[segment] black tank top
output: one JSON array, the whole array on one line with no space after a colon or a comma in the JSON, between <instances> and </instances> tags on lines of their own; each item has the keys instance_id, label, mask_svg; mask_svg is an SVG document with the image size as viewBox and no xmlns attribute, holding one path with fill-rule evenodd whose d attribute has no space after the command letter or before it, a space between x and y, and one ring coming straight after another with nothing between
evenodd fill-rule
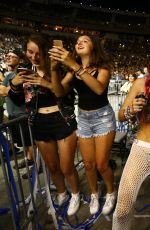
<instances>
[{"instance_id":1,"label":"black tank top","mask_svg":"<svg viewBox=\"0 0 150 230\"><path fill-rule=\"evenodd\" d=\"M43 87L40 87L38 95L38 108L47 107L57 105L57 99L54 93L50 91L50 90ZM63 97L61 98L63 98L63 102L67 105L73 107L74 107L74 105L75 93L73 89L68 93L68 94Z\"/></svg>"},{"instance_id":2,"label":"black tank top","mask_svg":"<svg viewBox=\"0 0 150 230\"><path fill-rule=\"evenodd\" d=\"M40 89L38 95L38 108L53 106L54 106L58 103L56 103L56 98L54 94L54 92L53 94L50 90L43 87L40 87Z\"/></svg>"},{"instance_id":3,"label":"black tank top","mask_svg":"<svg viewBox=\"0 0 150 230\"><path fill-rule=\"evenodd\" d=\"M74 78L74 83L73 81L74 87L77 91L78 95L78 104L79 108L86 110L93 110L101 108L105 106L109 103L107 96L108 89L108 85L102 94L100 95L98 95L94 92L81 80L75 77ZM98 74L98 72L97 70L93 76L93 77L97 78Z\"/></svg>"}]
</instances>

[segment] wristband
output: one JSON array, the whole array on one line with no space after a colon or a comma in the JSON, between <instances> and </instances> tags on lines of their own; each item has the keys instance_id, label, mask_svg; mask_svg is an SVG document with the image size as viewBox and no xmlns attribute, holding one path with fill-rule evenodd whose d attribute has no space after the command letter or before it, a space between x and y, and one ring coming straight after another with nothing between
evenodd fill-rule
<instances>
[{"instance_id":1,"label":"wristband","mask_svg":"<svg viewBox=\"0 0 150 230\"><path fill-rule=\"evenodd\" d=\"M129 106L125 109L124 114L125 118L128 120L134 117L135 115L136 114L132 114L131 111L131 107Z\"/></svg>"},{"instance_id":2,"label":"wristband","mask_svg":"<svg viewBox=\"0 0 150 230\"><path fill-rule=\"evenodd\" d=\"M81 65L78 70L74 70L74 71L77 75L79 71L80 73L80 70L84 69L83 68Z\"/></svg>"},{"instance_id":3,"label":"wristband","mask_svg":"<svg viewBox=\"0 0 150 230\"><path fill-rule=\"evenodd\" d=\"M87 71L81 66L76 72L75 70L75 74L79 76L83 74L83 73Z\"/></svg>"}]
</instances>

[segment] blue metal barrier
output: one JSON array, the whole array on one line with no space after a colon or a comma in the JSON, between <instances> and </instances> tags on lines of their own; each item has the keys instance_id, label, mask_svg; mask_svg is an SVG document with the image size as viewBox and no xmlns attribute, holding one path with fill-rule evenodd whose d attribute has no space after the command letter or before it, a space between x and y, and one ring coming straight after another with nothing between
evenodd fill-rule
<instances>
[{"instance_id":1,"label":"blue metal barrier","mask_svg":"<svg viewBox=\"0 0 150 230\"><path fill-rule=\"evenodd\" d=\"M23 192L22 181L21 183L19 172L17 169L17 175L19 175L18 179L19 183L19 188L17 188L17 187L13 172L10 162L10 154L9 152L10 148L10 144L12 145L15 143L10 143L11 139L11 135L9 131L9 126L20 123L19 124L22 135L22 142L24 149L24 155L25 153L25 146L24 142L23 131L21 128L20 121L27 119L27 116L25 115L8 122L0 125L0 154L1 164L5 182L8 198L10 207L2 208L0 209L0 213L1 215L7 213L7 212L11 212L13 225L13 229L19 230L22 229L21 222L22 214L21 209L23 205L25 214L23 216L24 220L25 220L23 224L24 226L28 225L29 222L34 222L35 229L39 229L40 225L38 221L36 210L36 206L34 201L33 192L33 188L30 181L29 180L30 190L31 199L34 209L34 211L31 216L27 215L27 209L25 199ZM14 155L16 159L15 152L14 154ZM21 199L20 197L21 194Z\"/></svg>"}]
</instances>

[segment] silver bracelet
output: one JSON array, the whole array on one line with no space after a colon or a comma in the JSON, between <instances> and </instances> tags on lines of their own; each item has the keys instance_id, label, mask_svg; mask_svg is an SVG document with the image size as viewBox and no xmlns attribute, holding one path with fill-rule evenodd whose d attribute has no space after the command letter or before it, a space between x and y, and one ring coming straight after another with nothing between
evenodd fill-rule
<instances>
[{"instance_id":1,"label":"silver bracelet","mask_svg":"<svg viewBox=\"0 0 150 230\"><path fill-rule=\"evenodd\" d=\"M128 120L134 117L135 115L136 114L132 114L131 111L131 107L129 106L128 105L124 112L124 115L127 120Z\"/></svg>"}]
</instances>

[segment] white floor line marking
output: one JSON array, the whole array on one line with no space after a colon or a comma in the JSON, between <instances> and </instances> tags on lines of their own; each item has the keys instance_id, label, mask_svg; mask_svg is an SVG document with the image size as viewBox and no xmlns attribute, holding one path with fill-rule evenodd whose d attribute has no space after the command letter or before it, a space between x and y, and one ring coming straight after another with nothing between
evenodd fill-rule
<instances>
[{"instance_id":1,"label":"white floor line marking","mask_svg":"<svg viewBox=\"0 0 150 230\"><path fill-rule=\"evenodd\" d=\"M150 218L150 215L146 214L148 215L134 215L135 218Z\"/></svg>"}]
</instances>

